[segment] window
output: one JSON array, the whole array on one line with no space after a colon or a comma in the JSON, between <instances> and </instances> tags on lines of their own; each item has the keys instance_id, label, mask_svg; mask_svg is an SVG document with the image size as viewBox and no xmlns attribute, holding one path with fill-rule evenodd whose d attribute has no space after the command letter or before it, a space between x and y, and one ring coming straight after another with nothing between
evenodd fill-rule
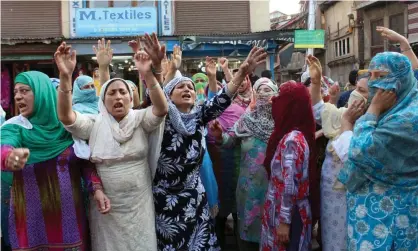
<instances>
[{"instance_id":1,"label":"window","mask_svg":"<svg viewBox=\"0 0 418 251\"><path fill-rule=\"evenodd\" d=\"M377 20L371 21L371 57L375 56L377 53L385 51L384 50L384 44L383 39L380 33L376 31L376 27L379 26L383 26L383 19L381 19Z\"/></svg>"},{"instance_id":2,"label":"window","mask_svg":"<svg viewBox=\"0 0 418 251\"><path fill-rule=\"evenodd\" d=\"M401 14L393 15L389 17L389 28L404 36L407 34L405 34L404 19L404 15L402 12Z\"/></svg>"},{"instance_id":3,"label":"window","mask_svg":"<svg viewBox=\"0 0 418 251\"><path fill-rule=\"evenodd\" d=\"M350 39L351 38L348 37L344 38L334 42L335 44L335 57L339 57L344 56L350 54Z\"/></svg>"}]
</instances>

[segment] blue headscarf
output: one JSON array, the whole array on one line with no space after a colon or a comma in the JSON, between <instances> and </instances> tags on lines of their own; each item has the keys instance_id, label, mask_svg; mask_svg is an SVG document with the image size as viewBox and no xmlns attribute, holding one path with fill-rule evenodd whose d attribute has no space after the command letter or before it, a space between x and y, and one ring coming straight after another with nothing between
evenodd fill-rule
<instances>
[{"instance_id":1,"label":"blue headscarf","mask_svg":"<svg viewBox=\"0 0 418 251\"><path fill-rule=\"evenodd\" d=\"M401 189L412 190L418 189L418 96L417 81L408 58L401 54L393 52L378 53L371 61L369 70L386 71L388 75L369 81L369 96L373 97L378 89L392 90L396 93L397 101L394 106L375 120L370 119L372 115L367 113L357 121L349 152L349 158L339 176L339 180L344 183L349 192L353 192L360 188L367 180L380 184ZM359 121L367 120L368 124L364 126L357 126Z\"/></svg>"},{"instance_id":2,"label":"blue headscarf","mask_svg":"<svg viewBox=\"0 0 418 251\"><path fill-rule=\"evenodd\" d=\"M87 84L93 83L93 79L91 77L83 75L78 77L74 82L73 89L73 110L77 111L83 114L99 114L98 103L99 97L97 97L95 89L86 89L82 90L81 88Z\"/></svg>"},{"instance_id":3,"label":"blue headscarf","mask_svg":"<svg viewBox=\"0 0 418 251\"><path fill-rule=\"evenodd\" d=\"M60 80L56 78L50 78L51 81L54 88L57 89L58 85L59 87L60 81Z\"/></svg>"}]
</instances>

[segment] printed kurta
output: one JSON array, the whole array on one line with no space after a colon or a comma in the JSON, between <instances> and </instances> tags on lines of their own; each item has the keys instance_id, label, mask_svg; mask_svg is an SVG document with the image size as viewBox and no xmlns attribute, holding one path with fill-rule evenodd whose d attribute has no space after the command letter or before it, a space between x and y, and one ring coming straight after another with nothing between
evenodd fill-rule
<instances>
[{"instance_id":1,"label":"printed kurta","mask_svg":"<svg viewBox=\"0 0 418 251\"><path fill-rule=\"evenodd\" d=\"M286 251L286 246L279 243L277 229L282 222L288 224L292 227L292 214L293 210L298 210L301 217L302 225L303 225L299 242L299 251L308 251L311 247L311 234L312 222L311 211L308 198L309 194L309 147L302 133L298 131L292 131L284 136L280 142L271 163L271 176L265 201L262 222L262 228L260 250L282 251Z\"/></svg>"},{"instance_id":2,"label":"printed kurta","mask_svg":"<svg viewBox=\"0 0 418 251\"><path fill-rule=\"evenodd\" d=\"M173 126L169 115L166 117L165 128L160 157L154 180L154 186L153 190L154 196L156 219L156 225L158 250L170 251L181 250L220 250L214 228L213 223L210 219L209 208L204 188L201 181L199 173L205 151L204 147L205 145L204 130L208 122L220 116L225 109L230 105L231 99L226 93L226 89L224 89L212 99L205 102L196 120L196 133L190 136L184 136L176 131Z\"/></svg>"},{"instance_id":3,"label":"printed kurta","mask_svg":"<svg viewBox=\"0 0 418 251\"><path fill-rule=\"evenodd\" d=\"M320 192L321 198L320 202L321 206L320 212L321 212L320 218L322 247L323 251L332 251L336 250L343 251L347 250L347 225L346 216L347 212L346 197L346 192L334 190L333 187L337 179L338 174L343 167L343 161L339 158L332 145L335 139L331 139L328 143L325 152L325 159L322 166L321 173ZM321 125L322 119L322 113L324 109L324 103L321 102L313 106L314 115L316 122ZM330 113L328 116L332 116Z\"/></svg>"},{"instance_id":4,"label":"printed kurta","mask_svg":"<svg viewBox=\"0 0 418 251\"><path fill-rule=\"evenodd\" d=\"M86 216L84 210L81 186L81 176L83 176L90 191L101 188L101 182L93 166L90 162L77 158L74 153L73 148L69 147L56 158L34 164L26 165L22 171L14 172L13 183L10 202L9 225L9 236L12 250L38 250L61 251L72 250L76 251L89 250ZM2 167L5 168L5 161L9 147L2 145Z\"/></svg>"}]
</instances>

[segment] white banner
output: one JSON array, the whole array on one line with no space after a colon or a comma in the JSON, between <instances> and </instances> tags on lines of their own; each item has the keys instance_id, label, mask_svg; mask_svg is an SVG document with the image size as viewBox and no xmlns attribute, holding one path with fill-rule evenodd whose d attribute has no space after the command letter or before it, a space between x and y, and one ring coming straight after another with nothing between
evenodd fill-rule
<instances>
[{"instance_id":1,"label":"white banner","mask_svg":"<svg viewBox=\"0 0 418 251\"><path fill-rule=\"evenodd\" d=\"M69 3L69 10L70 28L70 37L74 38L75 36L76 38L76 9L84 7L82 5L82 0L71 0L67 3Z\"/></svg>"},{"instance_id":2,"label":"white banner","mask_svg":"<svg viewBox=\"0 0 418 251\"><path fill-rule=\"evenodd\" d=\"M160 15L161 31L163 36L169 36L173 35L174 31L173 26L174 21L173 19L172 0L161 0L160 5Z\"/></svg>"}]
</instances>

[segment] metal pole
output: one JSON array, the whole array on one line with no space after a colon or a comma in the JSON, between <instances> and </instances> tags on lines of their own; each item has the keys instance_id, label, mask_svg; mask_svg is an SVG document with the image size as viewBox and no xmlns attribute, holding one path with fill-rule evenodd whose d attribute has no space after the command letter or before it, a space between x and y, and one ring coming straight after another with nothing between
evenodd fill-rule
<instances>
[{"instance_id":1,"label":"metal pole","mask_svg":"<svg viewBox=\"0 0 418 251\"><path fill-rule=\"evenodd\" d=\"M315 30L315 0L309 0L308 19L308 30ZM309 55L309 54L313 55L314 52L313 48L309 48L308 50L307 48L307 55Z\"/></svg>"}]
</instances>

